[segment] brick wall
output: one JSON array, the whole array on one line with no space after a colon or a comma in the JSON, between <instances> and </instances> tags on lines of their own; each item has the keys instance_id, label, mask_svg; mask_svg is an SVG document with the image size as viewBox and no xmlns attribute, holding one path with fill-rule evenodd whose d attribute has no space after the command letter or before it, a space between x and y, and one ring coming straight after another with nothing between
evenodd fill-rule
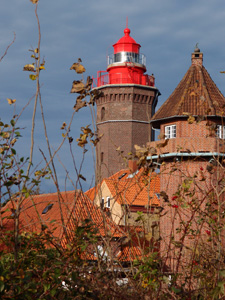
<instances>
[{"instance_id":1,"label":"brick wall","mask_svg":"<svg viewBox=\"0 0 225 300\"><path fill-rule=\"evenodd\" d=\"M104 134L97 147L98 165L98 174L101 174L101 178L108 177L123 168L127 167L127 161L125 158L129 153L134 151L134 145L136 144L142 146L151 140L151 131L149 122L152 115L152 108L157 89L153 87L149 87L134 85L110 85L100 88L102 95L96 102L97 106L97 126L99 135ZM120 146L120 151L115 150Z\"/></svg>"},{"instance_id":2,"label":"brick wall","mask_svg":"<svg viewBox=\"0 0 225 300\"><path fill-rule=\"evenodd\" d=\"M175 268L180 248L171 243L171 237L176 242L181 240L184 233L184 224L190 223L190 228L199 231L206 240L207 236L205 232L209 229L206 221L203 226L197 222L199 215L197 211L193 214L194 209L191 202L196 200L196 205L201 204L200 209L203 211L213 189L224 176L224 168L219 164L215 166L209 162L212 157L209 152L214 152L225 153L224 140L219 139L211 128L216 128L213 124L221 124L219 119L208 123L205 121L198 123L189 124L186 120L175 120L162 124L160 128L162 134L165 132L165 126L170 125L177 125L176 138L169 139L167 145L162 147L157 147L164 143L165 139L155 142L148 143L148 147L153 147L157 150L157 154L170 154L175 153L174 157L162 159L160 171L160 179L161 191L165 191L168 196L168 201L161 199L161 206L163 207L162 216L160 219L160 235L162 239L161 246L161 250L162 256L167 255L167 263L171 269ZM187 263L194 245L196 241L191 234L188 234L184 241L185 248L182 256ZM190 189L180 197L177 192L180 186L184 186L190 180ZM182 156L182 153L191 153L189 152L200 154L202 153L202 157L197 155L189 157ZM204 154L210 155L204 158ZM176 229L182 228L181 232ZM176 158L176 153L180 154ZM213 158L217 161L216 157Z\"/></svg>"}]
</instances>

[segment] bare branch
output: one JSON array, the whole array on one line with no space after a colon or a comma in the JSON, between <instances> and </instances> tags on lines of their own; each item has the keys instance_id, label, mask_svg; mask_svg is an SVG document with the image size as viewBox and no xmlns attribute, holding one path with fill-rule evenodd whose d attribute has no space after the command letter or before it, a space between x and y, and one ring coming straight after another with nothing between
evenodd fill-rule
<instances>
[{"instance_id":1,"label":"bare branch","mask_svg":"<svg viewBox=\"0 0 225 300\"><path fill-rule=\"evenodd\" d=\"M14 31L14 36L13 40L7 47L4 53L0 59L0 63L6 55L8 51L8 50L12 45L15 41L16 37L16 35Z\"/></svg>"}]
</instances>

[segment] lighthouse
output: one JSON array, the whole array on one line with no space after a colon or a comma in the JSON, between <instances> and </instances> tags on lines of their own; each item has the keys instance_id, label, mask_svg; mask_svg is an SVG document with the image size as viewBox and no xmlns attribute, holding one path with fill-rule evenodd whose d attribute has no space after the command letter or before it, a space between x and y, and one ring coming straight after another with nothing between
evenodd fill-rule
<instances>
[{"instance_id":1,"label":"lighthouse","mask_svg":"<svg viewBox=\"0 0 225 300\"><path fill-rule=\"evenodd\" d=\"M128 162L127 158L131 152L134 152L134 145L144 146L154 138L151 128L150 122L152 117L155 112L155 108L160 94L159 90L155 86L155 79L153 75L146 74L146 56L140 53L141 45L136 42L130 35L130 29L126 27L124 30L124 36L117 41L113 46L114 50L112 54L107 57L107 67L106 71L97 71L97 77L94 81L96 85L95 89L99 89L100 97L96 100L97 110L97 128L99 136L102 136L96 150L96 173L98 180L110 176L120 170L127 167Z\"/></svg>"}]
</instances>

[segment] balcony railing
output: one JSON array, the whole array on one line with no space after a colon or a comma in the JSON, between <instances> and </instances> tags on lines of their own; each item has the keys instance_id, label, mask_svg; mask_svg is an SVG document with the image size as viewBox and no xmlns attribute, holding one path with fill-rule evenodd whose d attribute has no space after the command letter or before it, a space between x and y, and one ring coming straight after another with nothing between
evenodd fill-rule
<instances>
[{"instance_id":1,"label":"balcony railing","mask_svg":"<svg viewBox=\"0 0 225 300\"><path fill-rule=\"evenodd\" d=\"M141 85L150 86L152 87L155 86L155 79L153 75L141 74L137 74L137 73L126 75L127 74L118 73L110 74L105 71L98 71L97 77L95 80L93 77L93 82L95 86L100 87L98 86L103 86L109 84L137 84ZM104 73L106 74L101 74Z\"/></svg>"}]
</instances>

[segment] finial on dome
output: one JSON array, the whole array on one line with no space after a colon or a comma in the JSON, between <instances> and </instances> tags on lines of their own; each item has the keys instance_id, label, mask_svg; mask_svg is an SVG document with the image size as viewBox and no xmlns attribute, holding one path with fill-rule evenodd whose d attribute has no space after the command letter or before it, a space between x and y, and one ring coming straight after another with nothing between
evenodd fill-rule
<instances>
[{"instance_id":1,"label":"finial on dome","mask_svg":"<svg viewBox=\"0 0 225 300\"><path fill-rule=\"evenodd\" d=\"M130 29L129 28L125 28L124 31L124 33L127 37L130 33Z\"/></svg>"},{"instance_id":2,"label":"finial on dome","mask_svg":"<svg viewBox=\"0 0 225 300\"><path fill-rule=\"evenodd\" d=\"M200 43L196 43L195 47L194 52L200 52L200 48L199 50L198 45Z\"/></svg>"},{"instance_id":3,"label":"finial on dome","mask_svg":"<svg viewBox=\"0 0 225 300\"><path fill-rule=\"evenodd\" d=\"M128 27L128 17L126 17L126 28L124 29L124 33L127 37L130 33L130 29Z\"/></svg>"}]
</instances>

